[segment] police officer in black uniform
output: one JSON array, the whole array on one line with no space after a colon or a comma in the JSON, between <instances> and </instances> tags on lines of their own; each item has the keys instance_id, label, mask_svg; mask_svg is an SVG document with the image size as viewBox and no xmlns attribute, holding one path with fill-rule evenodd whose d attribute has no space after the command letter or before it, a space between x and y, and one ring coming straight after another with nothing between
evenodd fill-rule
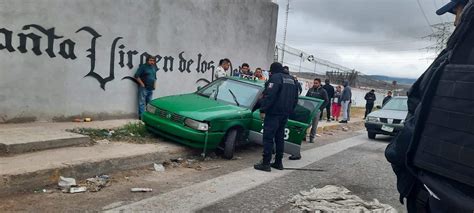
<instances>
[{"instance_id":1,"label":"police officer in black uniform","mask_svg":"<svg viewBox=\"0 0 474 213\"><path fill-rule=\"evenodd\" d=\"M474 97L473 93L474 75L474 0L451 0L447 5L437 11L438 16L448 12L456 15L455 23L456 29L449 39L447 46L440 54L426 71L414 84L408 94L408 112L404 128L392 141L385 151L386 158L390 162L397 177L397 188L400 194L400 202L406 200L408 212L474 212L474 168L473 164L474 136L473 120L474 110Z\"/></svg>"},{"instance_id":2,"label":"police officer in black uniform","mask_svg":"<svg viewBox=\"0 0 474 213\"><path fill-rule=\"evenodd\" d=\"M263 134L263 140L264 148L262 161L254 166L255 169L270 172L272 167L276 169L283 170L283 166L282 162L284 147L284 130L288 120L289 115L293 112L298 100L298 89L293 77L288 74L283 72L283 67L279 62L274 62L270 68L271 75L266 84L262 99L260 101L260 111L262 119L264 119ZM272 157L273 146L275 145L276 150L274 163L270 164Z\"/></svg>"}]
</instances>

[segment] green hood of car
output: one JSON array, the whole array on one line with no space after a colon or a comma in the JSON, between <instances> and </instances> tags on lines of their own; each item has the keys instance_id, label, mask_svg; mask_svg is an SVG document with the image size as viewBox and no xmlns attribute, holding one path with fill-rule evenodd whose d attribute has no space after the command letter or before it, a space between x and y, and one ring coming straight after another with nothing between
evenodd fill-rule
<instances>
[{"instance_id":1,"label":"green hood of car","mask_svg":"<svg viewBox=\"0 0 474 213\"><path fill-rule=\"evenodd\" d=\"M170 96L159 98L152 101L151 100L151 104L156 107L167 111L172 112L185 117L200 121L210 121L216 119L228 119L235 118L244 117L245 114L250 114L250 110L226 103L221 102L205 97L192 93L190 94L186 94Z\"/></svg>"}]
</instances>

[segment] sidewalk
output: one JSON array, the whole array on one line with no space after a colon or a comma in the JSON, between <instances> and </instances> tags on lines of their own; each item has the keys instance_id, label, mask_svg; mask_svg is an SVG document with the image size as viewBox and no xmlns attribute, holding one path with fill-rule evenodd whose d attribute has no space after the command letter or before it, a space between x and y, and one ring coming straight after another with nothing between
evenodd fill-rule
<instances>
[{"instance_id":1,"label":"sidewalk","mask_svg":"<svg viewBox=\"0 0 474 213\"><path fill-rule=\"evenodd\" d=\"M107 129L120 127L131 122L138 122L138 120L119 120L98 121L86 122L62 122L58 123L42 122L18 124L0 124L0 179L0 195L21 191L31 191L36 188L51 185L56 185L60 176L71 177L81 180L103 174L147 166L155 162L161 162L165 160L187 154L186 148L172 143L155 139L160 143L137 144L117 142L93 143L88 136L67 132L66 129L81 128L90 128Z\"/></svg>"},{"instance_id":2,"label":"sidewalk","mask_svg":"<svg viewBox=\"0 0 474 213\"><path fill-rule=\"evenodd\" d=\"M317 129L318 134L325 132L323 131L328 131L333 130L340 127L341 126L348 125L339 123L339 121L334 121L328 122L325 120L322 121L319 121L318 126L318 131ZM365 119L361 118L351 118L351 120L347 123L350 124L359 123L363 123Z\"/></svg>"},{"instance_id":3,"label":"sidewalk","mask_svg":"<svg viewBox=\"0 0 474 213\"><path fill-rule=\"evenodd\" d=\"M34 122L30 123L8 124L0 124L0 131L15 129L20 129L25 128L23 129L37 128L53 130L63 130L77 128L98 128L103 129L114 128L122 126L130 122L137 122L137 119L120 119L118 120L95 121L87 122Z\"/></svg>"}]
</instances>

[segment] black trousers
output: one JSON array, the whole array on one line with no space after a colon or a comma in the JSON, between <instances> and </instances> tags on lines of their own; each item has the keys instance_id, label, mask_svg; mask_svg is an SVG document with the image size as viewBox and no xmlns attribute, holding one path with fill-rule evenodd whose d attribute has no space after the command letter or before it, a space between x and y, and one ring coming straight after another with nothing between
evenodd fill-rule
<instances>
[{"instance_id":1,"label":"black trousers","mask_svg":"<svg viewBox=\"0 0 474 213\"><path fill-rule=\"evenodd\" d=\"M364 118L366 118L368 114L370 114L371 113L374 106L374 103L369 104L368 102L366 105L366 109Z\"/></svg>"},{"instance_id":2,"label":"black trousers","mask_svg":"<svg viewBox=\"0 0 474 213\"><path fill-rule=\"evenodd\" d=\"M327 120L330 120L331 118L331 103L330 103L325 106L325 107L327 115ZM323 114L323 110L325 109L321 110L319 120L322 120Z\"/></svg>"},{"instance_id":3,"label":"black trousers","mask_svg":"<svg viewBox=\"0 0 474 213\"><path fill-rule=\"evenodd\" d=\"M269 165L271 161L272 157L272 152L275 143L275 160L281 160L283 157L284 146L285 128L286 124L288 120L288 115L269 115L267 114L264 119L263 134L263 143L264 147L263 156L263 165Z\"/></svg>"}]
</instances>

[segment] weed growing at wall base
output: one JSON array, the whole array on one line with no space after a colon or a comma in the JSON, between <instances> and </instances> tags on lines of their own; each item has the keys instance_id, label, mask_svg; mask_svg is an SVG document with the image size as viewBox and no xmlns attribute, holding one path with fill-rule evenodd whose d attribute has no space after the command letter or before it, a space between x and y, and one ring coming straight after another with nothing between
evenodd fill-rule
<instances>
[{"instance_id":1,"label":"weed growing at wall base","mask_svg":"<svg viewBox=\"0 0 474 213\"><path fill-rule=\"evenodd\" d=\"M106 129L84 128L76 128L67 130L67 131L88 136L95 141L102 140L106 139L110 141L115 141L135 143L152 143L156 138L151 134L147 131L145 125L141 122L131 122L121 127L112 129Z\"/></svg>"}]
</instances>

